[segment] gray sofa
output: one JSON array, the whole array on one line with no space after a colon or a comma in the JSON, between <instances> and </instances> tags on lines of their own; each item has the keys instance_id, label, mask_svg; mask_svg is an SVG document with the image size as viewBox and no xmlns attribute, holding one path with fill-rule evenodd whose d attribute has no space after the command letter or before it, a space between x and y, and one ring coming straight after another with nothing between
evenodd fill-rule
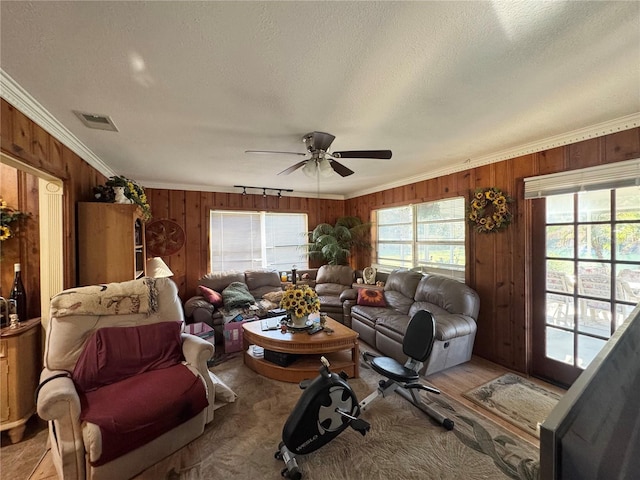
<instances>
[{"instance_id":1,"label":"gray sofa","mask_svg":"<svg viewBox=\"0 0 640 480\"><path fill-rule=\"evenodd\" d=\"M317 270L317 274L315 278L315 290L319 297L321 306L321 312L325 312L332 318L351 328L351 320L350 313L351 305L355 303L357 297L357 293L352 287L355 280L355 272L350 266L334 265L323 265Z\"/></svg>"},{"instance_id":2,"label":"gray sofa","mask_svg":"<svg viewBox=\"0 0 640 480\"><path fill-rule=\"evenodd\" d=\"M436 321L436 338L430 358L420 373L425 376L465 362L471 358L477 327L476 323L479 310L479 296L473 289L458 281L437 275L424 274L406 270L398 270L389 274L384 287L385 307L368 306L348 303L352 328L358 332L362 341L374 347L382 353L404 363L407 357L402 353L402 344L407 325L412 316L419 310L428 310L433 314Z\"/></svg>"},{"instance_id":3,"label":"gray sofa","mask_svg":"<svg viewBox=\"0 0 640 480\"><path fill-rule=\"evenodd\" d=\"M199 284L220 293L233 282L240 282L246 284L250 293L254 298L257 304L261 303L265 294L282 291L282 287L279 272L271 270L259 270L214 272L208 274L199 279ZM209 303L203 295L197 295L187 300L184 305L185 314L188 323L203 322L214 328L216 343L221 343L223 339L224 324L237 314L242 313L249 315L249 311L241 312L237 309L228 312Z\"/></svg>"}]
</instances>

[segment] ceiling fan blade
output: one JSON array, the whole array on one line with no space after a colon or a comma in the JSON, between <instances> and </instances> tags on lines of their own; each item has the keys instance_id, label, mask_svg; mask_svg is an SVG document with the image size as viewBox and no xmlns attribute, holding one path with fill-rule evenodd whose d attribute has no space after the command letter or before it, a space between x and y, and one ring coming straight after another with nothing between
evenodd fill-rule
<instances>
[{"instance_id":1,"label":"ceiling fan blade","mask_svg":"<svg viewBox=\"0 0 640 480\"><path fill-rule=\"evenodd\" d=\"M391 150L368 150L364 151L349 151L333 152L331 155L337 158L355 158L378 159L389 159L393 156Z\"/></svg>"},{"instance_id":2,"label":"ceiling fan blade","mask_svg":"<svg viewBox=\"0 0 640 480\"><path fill-rule=\"evenodd\" d=\"M354 173L355 172L351 170L342 164L338 162L335 160L330 160L330 164L334 171L343 177L349 176L350 175Z\"/></svg>"},{"instance_id":3,"label":"ceiling fan blade","mask_svg":"<svg viewBox=\"0 0 640 480\"><path fill-rule=\"evenodd\" d=\"M245 150L245 153L256 154L279 154L292 155L305 156L308 154L304 153L295 152L275 151L274 151L252 150Z\"/></svg>"},{"instance_id":4,"label":"ceiling fan blade","mask_svg":"<svg viewBox=\"0 0 640 480\"><path fill-rule=\"evenodd\" d=\"M301 167L305 165L309 160L304 160L300 162L299 162L288 168L278 173L278 175L286 175L290 174Z\"/></svg>"}]
</instances>

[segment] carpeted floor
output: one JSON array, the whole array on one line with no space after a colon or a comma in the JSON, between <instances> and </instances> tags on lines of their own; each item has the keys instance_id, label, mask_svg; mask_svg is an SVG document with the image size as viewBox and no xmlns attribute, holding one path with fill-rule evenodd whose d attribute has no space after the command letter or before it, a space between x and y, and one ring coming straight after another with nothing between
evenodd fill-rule
<instances>
[{"instance_id":1,"label":"carpeted floor","mask_svg":"<svg viewBox=\"0 0 640 480\"><path fill-rule=\"evenodd\" d=\"M375 401L362 416L371 423L371 431L364 437L348 428L328 445L298 460L305 480L382 479L393 478L416 479L538 479L538 449L510 435L502 428L479 417L455 401L444 396L431 396L456 424L454 431L447 431L399 396L395 394ZM284 464L273 457L281 438L282 427L301 393L297 385L269 380L243 367L241 356L239 355L211 369L238 394L238 400L218 410L214 421L207 428L203 436L178 453L171 456L137 477L136 480L179 479L278 479ZM379 377L364 365L361 369L361 378L349 380L360 400L375 388Z\"/></svg>"},{"instance_id":2,"label":"carpeted floor","mask_svg":"<svg viewBox=\"0 0 640 480\"><path fill-rule=\"evenodd\" d=\"M509 422L539 438L539 427L562 397L558 394L533 383L515 374L506 374L463 394L463 396L480 406L503 418Z\"/></svg>"},{"instance_id":3,"label":"carpeted floor","mask_svg":"<svg viewBox=\"0 0 640 480\"><path fill-rule=\"evenodd\" d=\"M371 431L364 437L349 428L330 443L298 460L305 480L385 479L390 478L416 479L538 479L538 450L530 444L511 435L501 427L478 416L457 402L443 395L430 395L430 399L456 423L454 431L447 431L397 394L376 400L361 417L371 423ZM217 410L215 418L199 439L135 477L139 480L279 479L284 464L273 456L281 439L282 427L301 393L297 385L269 380L244 367L241 354L229 356L210 369L238 394L238 400ZM361 366L361 378L349 380L360 400L376 388L379 377L366 366ZM12 474L12 460L5 455L2 448L2 478L27 478ZM34 441L39 442L39 451L44 451L43 435L38 434Z\"/></svg>"}]
</instances>

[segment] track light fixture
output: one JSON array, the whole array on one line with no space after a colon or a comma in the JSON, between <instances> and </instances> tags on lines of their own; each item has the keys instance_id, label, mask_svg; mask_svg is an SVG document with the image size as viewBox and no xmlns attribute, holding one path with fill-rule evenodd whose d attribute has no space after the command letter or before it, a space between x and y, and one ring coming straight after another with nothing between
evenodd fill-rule
<instances>
[{"instance_id":1,"label":"track light fixture","mask_svg":"<svg viewBox=\"0 0 640 480\"><path fill-rule=\"evenodd\" d=\"M293 189L277 188L266 187L258 186L254 186L234 185L235 188L242 188L242 195L247 195L247 189L262 190L262 196L266 198L269 191L276 192L278 198L282 197L282 192L293 192Z\"/></svg>"}]
</instances>

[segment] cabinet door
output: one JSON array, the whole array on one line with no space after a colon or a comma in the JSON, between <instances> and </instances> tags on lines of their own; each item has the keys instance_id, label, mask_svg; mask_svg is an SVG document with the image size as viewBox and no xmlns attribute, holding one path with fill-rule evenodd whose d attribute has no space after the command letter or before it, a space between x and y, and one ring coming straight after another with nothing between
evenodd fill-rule
<instances>
[{"instance_id":1,"label":"cabinet door","mask_svg":"<svg viewBox=\"0 0 640 480\"><path fill-rule=\"evenodd\" d=\"M7 345L6 341L1 341L0 344L0 421L4 422L9 419L10 409L9 410L8 376L9 370L7 354Z\"/></svg>"},{"instance_id":2,"label":"cabinet door","mask_svg":"<svg viewBox=\"0 0 640 480\"><path fill-rule=\"evenodd\" d=\"M80 285L90 285L104 283L128 281L144 276L145 270L145 262L144 227L139 217L139 211L136 205L89 202L79 202L78 207L78 245L79 255L78 264Z\"/></svg>"}]
</instances>

